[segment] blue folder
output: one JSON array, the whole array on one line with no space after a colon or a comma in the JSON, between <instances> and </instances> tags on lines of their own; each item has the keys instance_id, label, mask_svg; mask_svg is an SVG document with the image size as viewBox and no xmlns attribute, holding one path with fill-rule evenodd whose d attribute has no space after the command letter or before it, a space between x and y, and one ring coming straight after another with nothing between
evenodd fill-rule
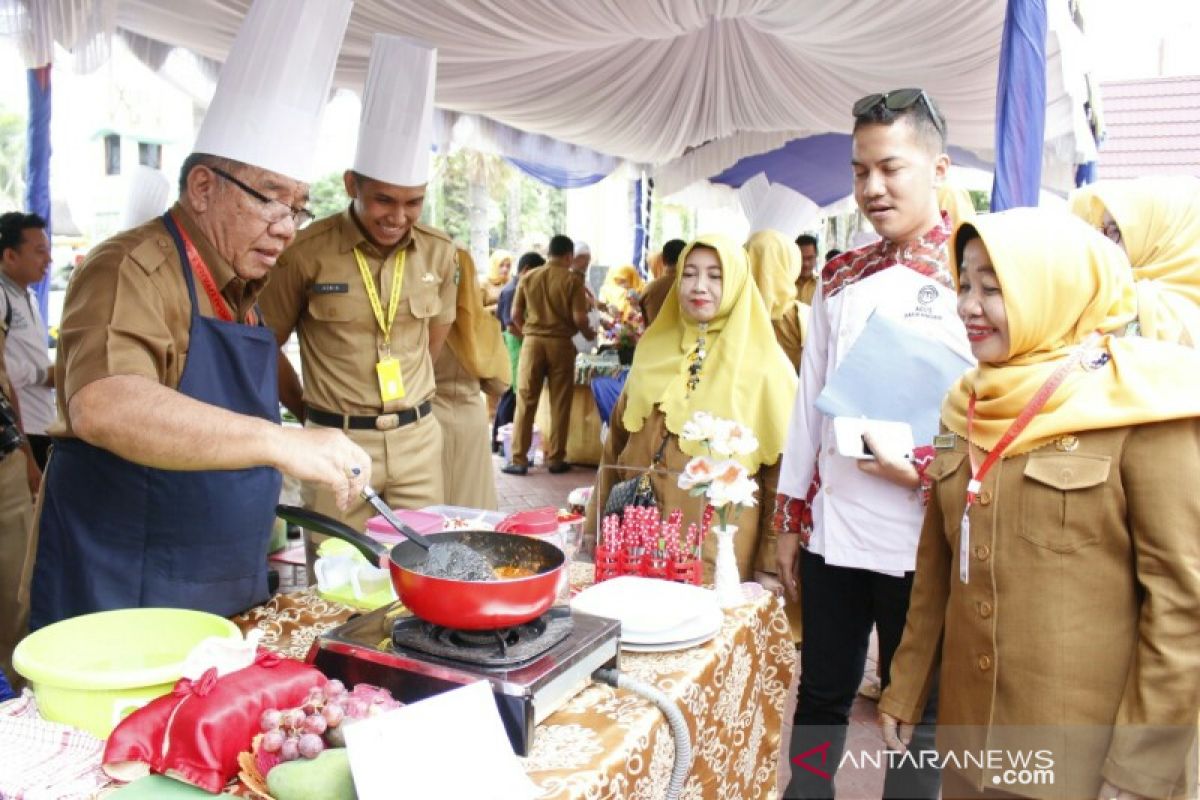
<instances>
[{"instance_id":1,"label":"blue folder","mask_svg":"<svg viewBox=\"0 0 1200 800\"><path fill-rule=\"evenodd\" d=\"M942 401L950 387L974 362L948 345L875 312L816 400L816 407L829 417L846 416L908 423L912 428L914 442L919 445L931 443L938 432Z\"/></svg>"}]
</instances>

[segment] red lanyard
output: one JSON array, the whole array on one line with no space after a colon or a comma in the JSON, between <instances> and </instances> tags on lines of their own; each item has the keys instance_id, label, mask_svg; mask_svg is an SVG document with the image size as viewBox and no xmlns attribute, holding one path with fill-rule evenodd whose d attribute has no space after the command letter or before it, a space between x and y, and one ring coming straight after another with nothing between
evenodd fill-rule
<instances>
[{"instance_id":1,"label":"red lanyard","mask_svg":"<svg viewBox=\"0 0 1200 800\"><path fill-rule=\"evenodd\" d=\"M1081 345L1072 356L1061 365L1057 369L1040 388L990 452L981 466L977 466L975 454L969 443L972 433L976 398L973 392L969 399L967 415L967 448L971 466L972 476L967 488L967 509L973 504L977 497L983 481L995 462L999 460L1007 448L1028 425L1062 383L1069 372L1081 362L1089 348L1100 336L1100 332L1094 332Z\"/></svg>"},{"instance_id":2,"label":"red lanyard","mask_svg":"<svg viewBox=\"0 0 1200 800\"><path fill-rule=\"evenodd\" d=\"M227 322L233 322L234 318L229 303L219 291L215 283L213 276L196 249L185 228L173 214L177 228L183 241L186 254L192 271L196 275L203 287L217 316ZM252 309L246 313L246 324L257 325L257 319Z\"/></svg>"},{"instance_id":3,"label":"red lanyard","mask_svg":"<svg viewBox=\"0 0 1200 800\"><path fill-rule=\"evenodd\" d=\"M986 476L992 467L1016 438L1028 425L1066 378L1067 374L1081 362L1088 350L1101 335L1098 331L1089 336L1069 359L1059 366L1033 397L990 452L982 465L978 466L971 446L976 398L973 393L969 398L967 414L967 447L971 468L971 478L968 483L966 500L960 524L959 560L959 574L961 582L965 584L969 582L970 536L969 511L976 500Z\"/></svg>"}]
</instances>

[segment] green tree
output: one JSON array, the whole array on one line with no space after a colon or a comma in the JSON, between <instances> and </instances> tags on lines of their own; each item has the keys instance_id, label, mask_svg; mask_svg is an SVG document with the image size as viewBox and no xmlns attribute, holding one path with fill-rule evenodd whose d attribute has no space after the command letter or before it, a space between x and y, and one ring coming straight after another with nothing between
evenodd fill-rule
<instances>
[{"instance_id":1,"label":"green tree","mask_svg":"<svg viewBox=\"0 0 1200 800\"><path fill-rule=\"evenodd\" d=\"M563 191L542 183L511 166L499 156L461 150L446 156L436 155L422 220L428 224L446 231L450 236L464 243L470 242L470 187L472 178L485 175L490 199L495 203L500 212L489 227L488 244L490 249L519 250L525 241L532 237L544 239L564 229L566 217L566 203ZM509 225L509 193L514 181L519 188L519 222L514 226Z\"/></svg>"},{"instance_id":2,"label":"green tree","mask_svg":"<svg viewBox=\"0 0 1200 800\"><path fill-rule=\"evenodd\" d=\"M310 188L309 208L318 219L341 211L349 204L349 198L344 190L343 173L331 173L314 181Z\"/></svg>"}]
</instances>

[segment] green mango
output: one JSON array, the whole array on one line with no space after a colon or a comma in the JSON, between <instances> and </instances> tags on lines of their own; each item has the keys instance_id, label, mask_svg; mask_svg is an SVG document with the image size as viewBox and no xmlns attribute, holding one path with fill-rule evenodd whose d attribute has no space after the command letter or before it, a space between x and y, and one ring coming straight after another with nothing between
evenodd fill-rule
<instances>
[{"instance_id":1,"label":"green mango","mask_svg":"<svg viewBox=\"0 0 1200 800\"><path fill-rule=\"evenodd\" d=\"M357 800L346 748L327 749L314 760L302 759L283 763L273 768L267 776L267 785L272 796L277 800Z\"/></svg>"}]
</instances>

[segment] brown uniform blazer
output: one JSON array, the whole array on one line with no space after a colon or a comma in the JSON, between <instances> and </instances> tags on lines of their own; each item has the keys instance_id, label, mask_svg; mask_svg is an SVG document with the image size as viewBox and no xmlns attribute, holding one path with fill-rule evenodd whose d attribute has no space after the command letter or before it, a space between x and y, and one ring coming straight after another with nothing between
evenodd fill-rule
<instances>
[{"instance_id":1,"label":"brown uniform blazer","mask_svg":"<svg viewBox=\"0 0 1200 800\"><path fill-rule=\"evenodd\" d=\"M628 432L622 421L627 399L623 393L612 411L609 434L604 447L596 484L587 508L584 537L587 542L594 543L600 513L614 483L640 474L605 467L616 465L649 467L665 436L669 438L662 459L663 467L672 474L653 474L652 483L663 516L678 507L683 511L684 528L690 522L700 523L705 502L703 498L691 496L677 485L677 477L691 457L680 450L677 437L666 429L664 416L656 407L638 432ZM777 461L774 465L762 467L754 478L759 487L757 494L758 504L729 521L740 528L734 541L740 576L745 580L751 580L755 570L775 574L775 533L772 529L772 509L778 480L779 466ZM705 538L702 550L705 579L711 583L716 553L716 536L710 532Z\"/></svg>"},{"instance_id":2,"label":"brown uniform blazer","mask_svg":"<svg viewBox=\"0 0 1200 800\"><path fill-rule=\"evenodd\" d=\"M939 745L963 749L1054 749L1054 787L1030 786L1025 791L1039 797L1096 797L1102 779L1147 797L1165 797L1176 791L1195 741L1200 689L1200 493L1195 484L1200 468L1200 420L1186 419L1070 435L1035 451L999 461L986 477L969 519L969 582L959 580L960 527L970 466L965 443L959 436L953 450L941 451L929 469L932 489L918 551L915 580L903 638L880 709L906 721L918 718L935 671L940 668ZM960 771L977 786L992 788L993 772L974 768Z\"/></svg>"}]
</instances>

